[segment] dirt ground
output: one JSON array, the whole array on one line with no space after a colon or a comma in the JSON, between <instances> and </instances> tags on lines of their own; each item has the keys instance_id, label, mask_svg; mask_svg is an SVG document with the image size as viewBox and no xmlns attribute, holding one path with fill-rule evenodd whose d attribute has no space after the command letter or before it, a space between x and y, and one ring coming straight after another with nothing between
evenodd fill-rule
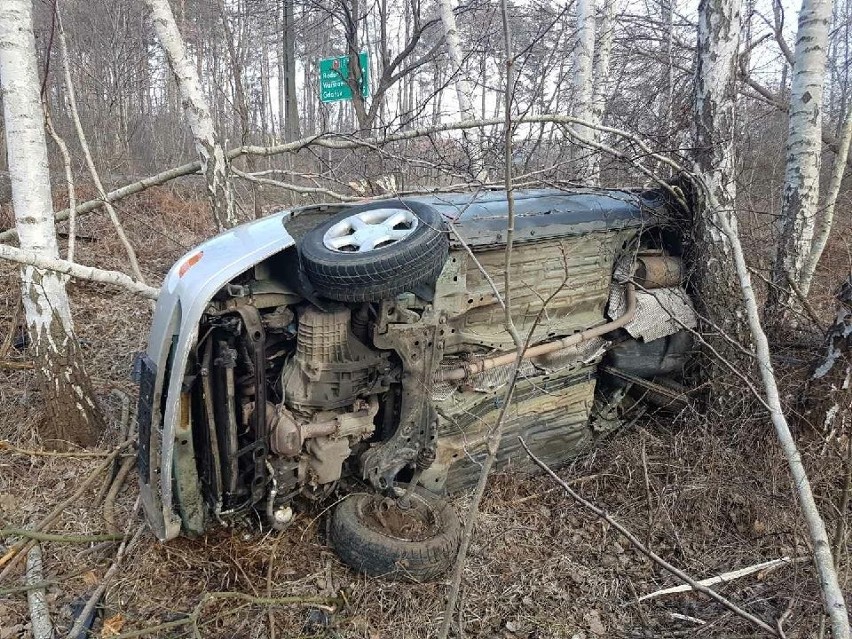
<instances>
[{"instance_id":1,"label":"dirt ground","mask_svg":"<svg viewBox=\"0 0 852 639\"><path fill-rule=\"evenodd\" d=\"M794 500L789 477L767 417L754 398L733 408L725 419L691 410L675 418L648 418L558 472L583 495L609 512L655 552L698 579L786 556L788 563L717 587L723 594L770 624L782 617L786 637L818 637L822 611L805 529ZM143 636L382 638L433 636L440 622L447 589L446 583L400 583L356 575L338 560L326 541L326 513L333 500L298 513L295 523L283 533L269 532L249 520L204 536L161 544L144 531L105 591L95 632L104 637L138 636L161 623L172 626ZM464 634L472 637L592 639L598 637L754 637L758 631L704 596L682 593L636 602L640 596L679 583L634 548L613 529L574 504L551 480L505 472L491 479L465 571L460 617ZM12 349L0 371L0 464L0 528L22 528L34 524L77 488L104 458L57 457L20 452L42 448L34 430L41 412L24 351ZM114 389L136 396L129 374L134 353L144 350L151 309L142 301L107 286L75 282L70 285L77 330L110 425L98 449L109 452L118 442L120 408ZM210 231L205 205L174 190L157 189L124 203L119 210L150 282L156 283L179 256ZM118 543L87 544L42 542L49 608L62 637L70 626L73 608L97 587L115 556ZM798 434L817 499L833 535L843 483L842 444L803 428ZM126 260L105 216L93 214L80 222L79 261L126 271ZM0 582L0 639L31 636L21 564ZM792 409L804 375L819 350L819 337L805 330L789 344L777 345L782 380ZM96 501L103 482L100 477L49 528L50 533L95 534L106 531L103 508ZM841 243L831 246L814 295L819 314L832 318L830 292L849 254ZM0 341L16 323L18 291L16 270L0 263ZM122 529L134 531L141 521L132 514L138 491L132 473L116 502L116 521ZM292 597L339 599L337 606L256 601ZM461 494L452 502L463 518L469 496ZM849 561L841 556L841 580L848 585ZM0 555L18 539L0 536ZM248 598L222 597L222 593L243 593Z\"/></svg>"}]
</instances>

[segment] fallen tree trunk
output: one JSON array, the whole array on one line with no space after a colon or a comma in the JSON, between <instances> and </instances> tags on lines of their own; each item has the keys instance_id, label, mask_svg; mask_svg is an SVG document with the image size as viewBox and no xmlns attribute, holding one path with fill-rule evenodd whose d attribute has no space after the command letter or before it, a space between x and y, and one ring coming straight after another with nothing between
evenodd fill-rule
<instances>
[{"instance_id":1,"label":"fallen tree trunk","mask_svg":"<svg viewBox=\"0 0 852 639\"><path fill-rule=\"evenodd\" d=\"M62 259L45 257L34 252L6 245L0 243L0 258L35 267L40 269L69 275L73 277L120 287L146 298L156 300L159 294L159 289L140 282L121 272L100 269L95 267L82 265Z\"/></svg>"}]
</instances>

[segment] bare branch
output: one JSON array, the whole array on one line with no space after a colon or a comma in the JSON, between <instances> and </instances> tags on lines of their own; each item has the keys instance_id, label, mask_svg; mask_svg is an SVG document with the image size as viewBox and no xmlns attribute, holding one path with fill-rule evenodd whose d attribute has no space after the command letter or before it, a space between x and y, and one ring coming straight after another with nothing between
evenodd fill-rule
<instances>
[{"instance_id":1,"label":"bare branch","mask_svg":"<svg viewBox=\"0 0 852 639\"><path fill-rule=\"evenodd\" d=\"M65 274L78 278L118 286L146 298L154 300L159 296L159 290L118 271L111 271L83 265L58 258L48 258L31 251L21 249L0 243L0 258L35 267L38 269L51 271Z\"/></svg>"}]
</instances>

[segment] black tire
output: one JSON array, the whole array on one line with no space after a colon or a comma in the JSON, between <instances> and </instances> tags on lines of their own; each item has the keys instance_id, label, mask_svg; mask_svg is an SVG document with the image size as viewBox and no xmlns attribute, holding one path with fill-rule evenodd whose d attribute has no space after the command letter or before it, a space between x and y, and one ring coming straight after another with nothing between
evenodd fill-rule
<instances>
[{"instance_id":1,"label":"black tire","mask_svg":"<svg viewBox=\"0 0 852 639\"><path fill-rule=\"evenodd\" d=\"M427 533L415 540L393 536L387 531L369 523L364 514L383 497L374 494L360 493L350 495L337 506L333 516L331 528L331 542L340 558L353 569L366 574L404 580L427 581L443 575L452 565L457 553L461 537L461 527L457 514L446 501L422 487L417 487L410 498L424 503L434 517L433 522Z\"/></svg>"},{"instance_id":2,"label":"black tire","mask_svg":"<svg viewBox=\"0 0 852 639\"><path fill-rule=\"evenodd\" d=\"M448 256L449 240L440 214L430 207L419 202L398 200L387 200L349 208L308 232L302 240L300 253L302 269L318 294L332 300L348 302L372 302L393 297L403 292L411 292L424 285L434 284ZM399 208L411 211L419 220L416 227L410 235L394 243L362 253L336 251L326 247L322 238L332 226L356 214L382 208Z\"/></svg>"}]
</instances>

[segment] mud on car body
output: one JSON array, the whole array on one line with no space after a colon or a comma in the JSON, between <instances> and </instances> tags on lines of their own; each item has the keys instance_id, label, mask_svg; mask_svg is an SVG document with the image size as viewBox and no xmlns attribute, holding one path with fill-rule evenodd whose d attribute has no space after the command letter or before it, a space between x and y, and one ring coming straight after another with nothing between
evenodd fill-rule
<instances>
[{"instance_id":1,"label":"mud on car body","mask_svg":"<svg viewBox=\"0 0 852 639\"><path fill-rule=\"evenodd\" d=\"M368 573L430 578L449 566L458 544L459 521L442 496L474 485L515 359L514 345L504 325L502 302L508 203L504 192L475 194L450 194L294 209L237 227L202 244L177 262L167 276L155 314L141 379L139 469L144 508L151 527L162 540L196 533L254 510L266 515L272 525L285 526L302 500L323 499L336 490L348 495L335 507L330 539L344 561ZM523 359L498 458L498 466L526 473L534 469L517 442L520 434L540 459L558 466L619 425L626 410L643 402L677 405L681 372L690 352L695 313L683 287L678 237L665 225L671 211L660 191L587 190L515 192L515 231L510 278L510 312L520 334L533 334Z\"/></svg>"}]
</instances>

